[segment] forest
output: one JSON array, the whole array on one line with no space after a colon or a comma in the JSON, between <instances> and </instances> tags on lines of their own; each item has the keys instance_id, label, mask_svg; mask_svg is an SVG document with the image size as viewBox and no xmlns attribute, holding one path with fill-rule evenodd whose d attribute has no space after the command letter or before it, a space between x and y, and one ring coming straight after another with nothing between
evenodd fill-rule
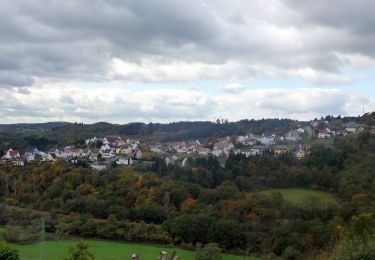
<instances>
[{"instance_id":1,"label":"forest","mask_svg":"<svg viewBox=\"0 0 375 260\"><path fill-rule=\"evenodd\" d=\"M375 256L374 219L375 171L375 136L368 131L356 136L336 137L332 146L312 146L310 155L300 160L289 154L277 156L268 155L249 157L231 154L224 165L213 157L191 159L186 167L174 165L166 166L164 160L154 158L154 163L147 168L115 168L100 172L78 166L71 165L64 161L43 164L31 163L22 168L7 166L0 167L0 226L6 226L4 237L9 242L32 241L40 233L40 217L46 219L46 231L50 234L114 240L173 244L182 248L193 249L203 244L216 243L227 252L246 255L259 255L273 259L299 259L303 256L340 259L354 259L342 257L352 254L363 254L371 259ZM284 198L280 192L263 192L272 188L296 188L321 191L331 194L337 203L327 203L317 196L307 196L298 205Z\"/></svg>"}]
</instances>

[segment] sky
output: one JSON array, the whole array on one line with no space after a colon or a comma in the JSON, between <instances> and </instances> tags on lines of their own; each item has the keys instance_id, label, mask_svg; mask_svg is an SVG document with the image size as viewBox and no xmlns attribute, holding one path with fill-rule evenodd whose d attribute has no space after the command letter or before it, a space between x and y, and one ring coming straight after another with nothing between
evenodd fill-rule
<instances>
[{"instance_id":1,"label":"sky","mask_svg":"<svg viewBox=\"0 0 375 260\"><path fill-rule=\"evenodd\" d=\"M165 0L144 0L140 1L120 0L0 0L0 123L64 121L90 123L102 121L115 123L142 122L162 122L228 119L232 121L255 118L287 118L307 120L326 115L359 115L365 112L375 111L375 45L375 2L371 0L250 0L191 0L187 1Z\"/></svg>"}]
</instances>

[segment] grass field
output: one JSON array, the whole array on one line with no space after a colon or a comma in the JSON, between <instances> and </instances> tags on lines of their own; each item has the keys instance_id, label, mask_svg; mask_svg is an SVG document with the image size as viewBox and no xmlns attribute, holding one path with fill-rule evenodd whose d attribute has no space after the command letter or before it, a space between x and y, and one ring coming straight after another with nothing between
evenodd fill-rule
<instances>
[{"instance_id":1,"label":"grass field","mask_svg":"<svg viewBox=\"0 0 375 260\"><path fill-rule=\"evenodd\" d=\"M95 254L97 260L126 260L131 259L131 255L138 252L141 256L141 260L155 260L161 251L173 252L173 249L155 245L150 245L126 243L91 240L85 240L89 245L89 250ZM64 241L46 241L44 245L44 260L58 260L67 255L69 247L73 246L78 241L69 240ZM29 245L13 245L19 250L22 260L35 260L39 259L40 251L40 244L33 244ZM195 260L195 253L192 251L177 249L176 251L181 260ZM251 260L258 260L261 258L253 257L244 257L224 254L223 260L242 260L246 259Z\"/></svg>"},{"instance_id":2,"label":"grass field","mask_svg":"<svg viewBox=\"0 0 375 260\"><path fill-rule=\"evenodd\" d=\"M261 192L262 194L266 194L268 195L272 193L273 192L280 192L284 200L297 205L302 205L306 198L311 197L315 197L320 198L323 203L327 205L333 205L331 204L337 205L337 202L335 198L330 194L325 192L307 189L291 188L287 188L283 189L269 189Z\"/></svg>"}]
</instances>

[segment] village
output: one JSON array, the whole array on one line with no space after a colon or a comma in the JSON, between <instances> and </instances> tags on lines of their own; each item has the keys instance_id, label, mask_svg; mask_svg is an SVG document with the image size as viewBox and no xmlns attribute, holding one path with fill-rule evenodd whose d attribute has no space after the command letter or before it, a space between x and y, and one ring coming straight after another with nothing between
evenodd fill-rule
<instances>
[{"instance_id":1,"label":"village","mask_svg":"<svg viewBox=\"0 0 375 260\"><path fill-rule=\"evenodd\" d=\"M135 139L126 139L117 135L110 135L103 137L94 137L86 140L84 145L79 146L69 145L62 148L55 148L48 151L42 151L37 148L19 150L15 150L10 147L5 153L1 161L2 164L13 165L22 167L26 163L35 162L54 162L58 160L64 160L74 164L80 164L89 167L94 170L102 171L110 167L115 167L119 166L132 167L135 163L145 161L152 161L153 158L162 158L167 166L174 165L186 166L191 158L211 156L222 158L228 157L231 153L236 155L241 154L247 157L262 155L266 153L275 156L288 153L293 154L296 158L300 159L309 154L312 140L332 140L334 136L344 136L350 134L358 134L362 132L363 128L354 124L347 124L343 125L339 128L331 126L329 122L322 119L320 120L315 120L303 125L302 124L290 130L283 135L278 135L271 133L254 134L249 132L245 135L229 136L223 138L219 138L204 140L187 140L171 142L163 142L157 143L151 142L143 143L139 140Z\"/></svg>"}]
</instances>

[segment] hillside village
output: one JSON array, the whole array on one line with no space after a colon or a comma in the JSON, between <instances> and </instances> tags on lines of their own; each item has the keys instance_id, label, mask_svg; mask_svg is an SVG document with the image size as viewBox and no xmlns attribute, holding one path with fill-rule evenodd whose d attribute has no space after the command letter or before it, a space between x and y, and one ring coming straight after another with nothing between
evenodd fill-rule
<instances>
[{"instance_id":1,"label":"hillside village","mask_svg":"<svg viewBox=\"0 0 375 260\"><path fill-rule=\"evenodd\" d=\"M177 164L183 167L187 165L190 158L212 156L224 158L229 156L230 153L236 154L241 154L247 157L261 155L266 153L276 156L287 153L291 153L296 157L300 159L306 156L309 152L312 140L329 140L336 136L344 136L350 134L358 134L365 130L361 126L354 124L346 124L339 127L333 125L328 121L321 119L298 125L283 135L278 135L271 133L254 134L249 132L245 135L230 136L205 140L187 140L171 142L162 142L158 143L150 142L143 143L139 140L135 139L127 139L117 135L110 135L103 137L95 137L85 140L85 144L77 146L73 145L68 145L64 147L56 147L48 151L41 151L36 147L32 149L26 149L18 151L9 147L2 158L1 163L21 167L30 162L53 162L60 159L68 161L73 164L80 164L84 166L90 167L94 170L102 171L109 167L124 166L129 167L133 166L135 162L150 161L154 158L162 158L167 166Z\"/></svg>"}]
</instances>

